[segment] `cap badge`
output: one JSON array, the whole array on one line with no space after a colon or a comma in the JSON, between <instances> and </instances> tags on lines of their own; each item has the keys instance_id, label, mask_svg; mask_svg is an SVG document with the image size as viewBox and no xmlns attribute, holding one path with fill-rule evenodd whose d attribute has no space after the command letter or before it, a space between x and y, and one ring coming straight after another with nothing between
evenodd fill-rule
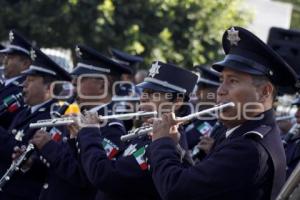
<instances>
[{"instance_id":1,"label":"cap badge","mask_svg":"<svg viewBox=\"0 0 300 200\"><path fill-rule=\"evenodd\" d=\"M81 52L79 47L77 46L76 45L75 52L77 57L80 58L82 56L82 52Z\"/></svg>"},{"instance_id":2,"label":"cap badge","mask_svg":"<svg viewBox=\"0 0 300 200\"><path fill-rule=\"evenodd\" d=\"M30 52L30 56L32 61L34 61L36 58L37 57L34 49L31 49Z\"/></svg>"},{"instance_id":3,"label":"cap badge","mask_svg":"<svg viewBox=\"0 0 300 200\"><path fill-rule=\"evenodd\" d=\"M151 69L149 71L149 76L153 77L157 74L159 74L159 70L161 66L157 63L159 62L157 60L153 65L152 63Z\"/></svg>"},{"instance_id":4,"label":"cap badge","mask_svg":"<svg viewBox=\"0 0 300 200\"><path fill-rule=\"evenodd\" d=\"M237 46L239 41L241 40L239 36L239 32L237 29L236 31L234 27L230 28L232 29L227 30L228 35L227 38L230 42L231 46L235 45Z\"/></svg>"},{"instance_id":5,"label":"cap badge","mask_svg":"<svg viewBox=\"0 0 300 200\"><path fill-rule=\"evenodd\" d=\"M11 43L14 39L14 34L11 30L9 33L9 40Z\"/></svg>"}]
</instances>

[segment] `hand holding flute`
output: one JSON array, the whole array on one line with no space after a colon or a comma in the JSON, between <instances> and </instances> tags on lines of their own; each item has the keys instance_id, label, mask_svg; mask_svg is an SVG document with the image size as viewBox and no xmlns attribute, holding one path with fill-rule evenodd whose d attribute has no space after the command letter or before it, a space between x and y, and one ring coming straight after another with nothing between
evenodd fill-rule
<instances>
[{"instance_id":1,"label":"hand holding flute","mask_svg":"<svg viewBox=\"0 0 300 200\"><path fill-rule=\"evenodd\" d=\"M182 117L177 117L176 118L174 114L168 114L162 119L153 119L148 120L148 122L154 125L155 122L155 130L154 129L153 131L154 127L143 129L136 131L129 131L132 132L128 134L121 137L122 142L123 141L128 141L138 137L141 137L150 133L151 132L155 132L153 136L153 140L157 139L161 137L174 137L174 135L168 135L166 130L169 130L169 132L175 134L176 125L178 126L179 124L190 120L199 116L214 112L219 112L223 109L224 109L236 106L233 102L229 102L219 105L217 105L211 108L203 110L199 112L193 113L189 115ZM163 129L164 133L160 133ZM174 138L176 142L178 138ZM164 127L161 126L166 126Z\"/></svg>"}]
</instances>

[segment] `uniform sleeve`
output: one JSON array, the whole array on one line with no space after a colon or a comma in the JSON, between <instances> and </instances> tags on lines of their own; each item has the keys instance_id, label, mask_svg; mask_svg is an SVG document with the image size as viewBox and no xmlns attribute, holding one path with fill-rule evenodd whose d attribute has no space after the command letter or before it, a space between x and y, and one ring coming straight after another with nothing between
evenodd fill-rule
<instances>
[{"instance_id":1,"label":"uniform sleeve","mask_svg":"<svg viewBox=\"0 0 300 200\"><path fill-rule=\"evenodd\" d=\"M84 187L89 184L83 172L83 170L80 165L80 162L77 157L75 153L74 149L72 149L71 143L65 143L61 142L49 141L40 151L41 157L40 157L46 166L54 170L58 176L64 180L75 186L80 187Z\"/></svg>"},{"instance_id":2,"label":"uniform sleeve","mask_svg":"<svg viewBox=\"0 0 300 200\"><path fill-rule=\"evenodd\" d=\"M249 141L247 142L237 142L230 144L223 148L217 151L205 160L196 164L197 165L184 168L182 165L178 156L174 142L169 138L162 138L153 142L148 149L148 153L150 164L152 171L152 177L157 190L163 199L192 199L200 197L204 199L208 198L213 200L213 196L228 192L232 190L236 190L250 184L255 178L258 168L259 157L258 152L254 144Z\"/></svg>"},{"instance_id":3,"label":"uniform sleeve","mask_svg":"<svg viewBox=\"0 0 300 200\"><path fill-rule=\"evenodd\" d=\"M104 192L124 194L128 193L133 191L128 189L129 184L131 188L137 188L136 193L141 192L138 188L146 182L145 179L148 173L142 170L133 156L120 157L116 160L109 160L103 148L100 143L101 138L99 129L95 128L83 128L79 133L79 142L81 162L83 166L85 172L90 182L96 187ZM109 130L112 132L116 131L120 131L117 127L113 127ZM151 178L149 175L148 177L150 180Z\"/></svg>"}]
</instances>

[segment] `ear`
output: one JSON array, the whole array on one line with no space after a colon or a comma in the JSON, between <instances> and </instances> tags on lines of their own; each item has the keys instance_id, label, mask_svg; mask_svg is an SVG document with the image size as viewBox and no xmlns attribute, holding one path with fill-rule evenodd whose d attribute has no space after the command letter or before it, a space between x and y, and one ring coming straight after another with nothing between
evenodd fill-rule
<instances>
[{"instance_id":1,"label":"ear","mask_svg":"<svg viewBox=\"0 0 300 200\"><path fill-rule=\"evenodd\" d=\"M45 89L50 92L51 88L52 90L53 84L51 83L48 83L44 84Z\"/></svg>"},{"instance_id":2,"label":"ear","mask_svg":"<svg viewBox=\"0 0 300 200\"><path fill-rule=\"evenodd\" d=\"M28 69L29 67L32 63L33 62L29 59L23 59L23 63L22 68L24 70Z\"/></svg>"},{"instance_id":3,"label":"ear","mask_svg":"<svg viewBox=\"0 0 300 200\"><path fill-rule=\"evenodd\" d=\"M259 93L259 102L265 102L267 99L272 98L273 91L274 89L273 85L269 82L268 82L266 83L265 83L259 87L260 92Z\"/></svg>"}]
</instances>

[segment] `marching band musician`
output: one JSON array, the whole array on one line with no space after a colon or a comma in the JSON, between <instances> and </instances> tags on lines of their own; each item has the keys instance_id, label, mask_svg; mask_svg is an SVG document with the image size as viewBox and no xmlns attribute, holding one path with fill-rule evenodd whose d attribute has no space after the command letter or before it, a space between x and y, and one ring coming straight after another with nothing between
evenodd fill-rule
<instances>
[{"instance_id":1,"label":"marching band musician","mask_svg":"<svg viewBox=\"0 0 300 200\"><path fill-rule=\"evenodd\" d=\"M130 72L122 75L122 81L126 81L129 83L119 84L117 89L116 87L116 94L119 96L131 96L135 95L136 96L140 95L138 89L135 87L134 76L137 70L138 65L144 61L145 60L141 57L132 55L129 54L116 49L111 49L111 51L114 61L115 61L123 65L128 67L130 70Z\"/></svg>"},{"instance_id":2,"label":"marching band musician","mask_svg":"<svg viewBox=\"0 0 300 200\"><path fill-rule=\"evenodd\" d=\"M49 173L46 180L47 187L42 189L39 200L55 199L58 200L73 199L71 200L91 199L95 199L95 191L88 182L77 158L80 153L76 147L77 145L74 130L76 131L76 127L70 125L67 135L69 134L68 143L61 142L59 143L54 142L44 131L38 131L31 142L36 145L42 157L50 164ZM75 87L77 90L77 101L82 111L85 109L100 115L111 115L114 111L114 103L112 102L113 86L115 81L119 80L122 73L129 72L127 68L115 62L111 59L99 53L95 50L84 45L79 45L75 48L78 61L76 68L71 73ZM110 119L105 126L100 128L101 132L100 138L95 142L103 147L106 151L106 155L108 159L115 159L119 151L124 148L120 138L121 135L125 134L125 128L121 120L115 119Z\"/></svg>"},{"instance_id":3,"label":"marching band musician","mask_svg":"<svg viewBox=\"0 0 300 200\"><path fill-rule=\"evenodd\" d=\"M300 160L300 143L299 145L300 139L299 130L299 126L296 125L300 123L300 98L298 97L293 103L293 105L297 106L297 110L295 114L296 120L295 129L297 130L292 131L292 133L290 131L284 135L284 139L286 143L285 146L285 150L287 162L287 178L290 176L294 169L296 167ZM291 134L293 135L289 136L287 135Z\"/></svg>"},{"instance_id":4,"label":"marching band musician","mask_svg":"<svg viewBox=\"0 0 300 200\"><path fill-rule=\"evenodd\" d=\"M113 57L113 60L129 68L131 72L127 73L121 75L121 81L124 81L117 84L116 83L115 89L116 97L122 97L120 98L121 100L123 96L127 99L116 102L117 106L116 112L121 113L125 113L132 110L132 108L137 107L138 99L140 95L140 93L134 82L134 76L138 67L143 61L144 59L141 57L129 54L116 49L111 49L111 53ZM126 130L126 131L130 131L133 127L134 125L134 121L133 119L129 119L127 120L123 120Z\"/></svg>"},{"instance_id":5,"label":"marching band musician","mask_svg":"<svg viewBox=\"0 0 300 200\"><path fill-rule=\"evenodd\" d=\"M238 27L233 27L225 31L222 42L226 55L223 61L214 64L213 68L221 73L220 77L221 83L217 92L217 103L234 102L236 106L222 111L219 117L227 129L223 139L219 141L205 159L194 166L186 167L182 165L176 152L176 143L171 137L170 130L175 124L171 114L164 114L161 120L154 121L152 142L148 150L148 159L153 171L152 176L155 185L162 199L210 199L214 200L223 199L238 200L243 199L260 200L275 199L285 180L285 157L278 127L275 121L272 106L276 91L276 86L287 86L296 84L296 74L273 50L248 30Z\"/></svg>"},{"instance_id":6,"label":"marching band musician","mask_svg":"<svg viewBox=\"0 0 300 200\"><path fill-rule=\"evenodd\" d=\"M12 95L16 95L21 94L22 90L22 84L25 79L25 76L21 74L22 71L28 69L32 62L30 55L31 44L19 33L12 29L9 33L9 38L10 44L5 48L0 51L0 53L5 55L3 63L4 65L4 75L5 81L3 87L0 88L0 97L1 101L0 102L3 106L3 103L8 101L11 99ZM4 110L0 112L0 126L6 129L8 128L15 117L24 107L24 102L22 97L15 99L15 101L11 100L11 104Z\"/></svg>"},{"instance_id":7,"label":"marching band musician","mask_svg":"<svg viewBox=\"0 0 300 200\"><path fill-rule=\"evenodd\" d=\"M9 166L11 162L11 156L14 151L14 147L23 145L27 145L29 140L33 137L36 129L29 129L29 124L44 119L49 119L52 104L56 102L51 96L51 85L54 81L61 80L71 81L70 75L63 69L38 49L36 48L30 50L30 55L33 62L28 69L22 72L22 73L26 78L23 84L23 93L24 101L28 106L27 108L21 111L13 121L7 132L3 129L0 130L0 157L1 161L0 168L0 175L2 176ZM44 164L38 162L34 162L31 168L26 168L21 172L17 172L5 186L0 194L0 200L34 200L38 198L44 179Z\"/></svg>"},{"instance_id":8,"label":"marching band musician","mask_svg":"<svg viewBox=\"0 0 300 200\"><path fill-rule=\"evenodd\" d=\"M141 200L152 199L160 199L156 191L152 182L148 164L144 154L151 140L148 136L137 138L127 144L127 148L114 161L107 158L104 148L99 145L101 130L99 135L99 129L94 127L82 127L78 134L78 139L81 163L86 174L91 183L99 190L96 199L102 200L107 199L128 199L132 200L137 199ZM188 101L188 94L192 92L197 80L197 75L182 68L177 67L171 64L167 64L160 62L156 62L152 64L149 75L144 82L137 86L143 88L140 107L142 111L149 111L158 110L158 112L171 111L174 105L175 112L179 116L183 116L189 114L189 109L182 104ZM187 143L182 137L179 143L182 146L177 149L184 163L187 162L187 155L184 153L187 149ZM97 124L97 120L90 116L85 120L90 124Z\"/></svg>"}]
</instances>

